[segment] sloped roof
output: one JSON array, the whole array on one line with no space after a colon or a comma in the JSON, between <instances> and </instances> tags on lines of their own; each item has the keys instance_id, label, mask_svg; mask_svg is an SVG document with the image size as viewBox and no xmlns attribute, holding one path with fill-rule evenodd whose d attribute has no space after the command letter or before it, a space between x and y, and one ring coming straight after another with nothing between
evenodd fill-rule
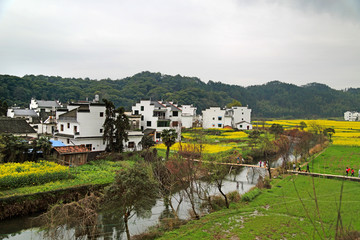
<instances>
[{"instance_id":1,"label":"sloped roof","mask_svg":"<svg viewBox=\"0 0 360 240\"><path fill-rule=\"evenodd\" d=\"M73 109L73 110L67 112L60 115L59 116L59 120L69 120L71 119L76 120L77 118L77 109Z\"/></svg>"},{"instance_id":2,"label":"sloped roof","mask_svg":"<svg viewBox=\"0 0 360 240\"><path fill-rule=\"evenodd\" d=\"M54 147L54 150L58 152L58 153L62 155L65 154L70 154L87 153L91 151L84 146L86 145L76 145L74 146L70 146Z\"/></svg>"},{"instance_id":3,"label":"sloped roof","mask_svg":"<svg viewBox=\"0 0 360 240\"><path fill-rule=\"evenodd\" d=\"M171 108L172 111L182 111L182 110L173 104L169 102L166 102L165 104L166 106Z\"/></svg>"},{"instance_id":4,"label":"sloped roof","mask_svg":"<svg viewBox=\"0 0 360 240\"><path fill-rule=\"evenodd\" d=\"M63 142L55 140L50 140L50 141L52 145L52 147L59 147L66 146Z\"/></svg>"},{"instance_id":5,"label":"sloped roof","mask_svg":"<svg viewBox=\"0 0 360 240\"><path fill-rule=\"evenodd\" d=\"M151 104L155 104L153 105L157 108L167 108L165 106L157 101L151 101Z\"/></svg>"},{"instance_id":6,"label":"sloped roof","mask_svg":"<svg viewBox=\"0 0 360 240\"><path fill-rule=\"evenodd\" d=\"M14 110L14 115L17 116L26 116L37 117L37 116L36 112L32 109L14 109L13 112Z\"/></svg>"},{"instance_id":7,"label":"sloped roof","mask_svg":"<svg viewBox=\"0 0 360 240\"><path fill-rule=\"evenodd\" d=\"M36 100L37 103L39 108L44 107L57 107L55 108L61 107L59 103L56 101L52 101L40 100Z\"/></svg>"},{"instance_id":8,"label":"sloped roof","mask_svg":"<svg viewBox=\"0 0 360 240\"><path fill-rule=\"evenodd\" d=\"M27 123L25 119L13 118L0 118L0 133L19 134L36 133L36 131Z\"/></svg>"},{"instance_id":9,"label":"sloped roof","mask_svg":"<svg viewBox=\"0 0 360 240\"><path fill-rule=\"evenodd\" d=\"M250 124L252 124L246 121L241 121L237 123L235 123L236 125L239 124L245 123Z\"/></svg>"}]
</instances>

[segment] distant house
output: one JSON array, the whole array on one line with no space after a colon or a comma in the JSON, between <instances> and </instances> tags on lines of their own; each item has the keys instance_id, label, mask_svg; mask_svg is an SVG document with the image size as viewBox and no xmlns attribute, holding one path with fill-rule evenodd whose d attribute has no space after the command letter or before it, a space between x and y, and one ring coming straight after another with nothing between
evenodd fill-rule
<instances>
[{"instance_id":1,"label":"distant house","mask_svg":"<svg viewBox=\"0 0 360 240\"><path fill-rule=\"evenodd\" d=\"M105 151L106 146L103 140L103 126L105 119L105 104L97 103L87 103L83 104L73 103L68 105L66 110L61 109L62 114L58 115L57 122L57 129L54 135L54 139L61 141L68 146L80 145L84 145L91 151Z\"/></svg>"},{"instance_id":2,"label":"distant house","mask_svg":"<svg viewBox=\"0 0 360 240\"><path fill-rule=\"evenodd\" d=\"M168 102L149 100L142 100L132 107L132 115L141 115L140 128L142 131L146 131L148 129L155 130L154 138L153 140L157 142L161 140L161 134L163 130L168 129L174 129L178 132L180 132L181 126L181 117L182 112L181 108L172 102Z\"/></svg>"},{"instance_id":3,"label":"distant house","mask_svg":"<svg viewBox=\"0 0 360 240\"><path fill-rule=\"evenodd\" d=\"M219 107L210 107L210 108L202 111L202 120L204 129L213 128L223 128L229 126L235 128L244 130L248 129L252 129L251 120L251 110L247 107L237 107L227 108L223 109Z\"/></svg>"},{"instance_id":4,"label":"distant house","mask_svg":"<svg viewBox=\"0 0 360 240\"><path fill-rule=\"evenodd\" d=\"M30 124L35 124L39 123L39 118L35 111L32 109L22 109L18 107L10 107L7 112L7 116L11 118L20 118L24 119Z\"/></svg>"},{"instance_id":5,"label":"distant house","mask_svg":"<svg viewBox=\"0 0 360 240\"><path fill-rule=\"evenodd\" d=\"M37 138L38 136L37 132L27 123L25 119L18 118L14 118L0 117L0 134L11 134L15 136L25 137L32 138Z\"/></svg>"},{"instance_id":6,"label":"distant house","mask_svg":"<svg viewBox=\"0 0 360 240\"><path fill-rule=\"evenodd\" d=\"M360 113L358 112L352 111L348 111L344 113L344 120L347 121L359 121L360 119Z\"/></svg>"},{"instance_id":7,"label":"distant house","mask_svg":"<svg viewBox=\"0 0 360 240\"><path fill-rule=\"evenodd\" d=\"M64 146L54 147L53 150L53 155L57 160L58 163L67 166L76 166L85 164L87 161L88 155L90 151L91 150L87 149L85 145L80 145L76 146Z\"/></svg>"},{"instance_id":8,"label":"distant house","mask_svg":"<svg viewBox=\"0 0 360 240\"><path fill-rule=\"evenodd\" d=\"M181 118L181 127L185 128L189 128L196 127L195 125L194 127L195 122L199 120L197 117L196 112L197 108L192 105L183 105L179 107L182 109Z\"/></svg>"},{"instance_id":9,"label":"distant house","mask_svg":"<svg viewBox=\"0 0 360 240\"><path fill-rule=\"evenodd\" d=\"M240 130L251 130L252 128L252 124L248 122L244 121L240 121L242 122L239 122L235 124L235 128L239 129Z\"/></svg>"},{"instance_id":10,"label":"distant house","mask_svg":"<svg viewBox=\"0 0 360 240\"><path fill-rule=\"evenodd\" d=\"M103 126L106 117L105 115L106 109L105 104L97 102L80 102L68 104L66 109L59 109L57 112L57 129L53 139L61 141L68 146L85 145L88 150L93 151L105 151L106 147L106 143L103 139L104 130ZM128 141L124 143L124 151L128 151L141 150L140 142L143 135L142 131L136 131L128 130ZM134 128L136 128L136 121L140 120L140 116L134 117L129 121L135 121L135 125ZM131 125L134 122L130 122Z\"/></svg>"}]
</instances>

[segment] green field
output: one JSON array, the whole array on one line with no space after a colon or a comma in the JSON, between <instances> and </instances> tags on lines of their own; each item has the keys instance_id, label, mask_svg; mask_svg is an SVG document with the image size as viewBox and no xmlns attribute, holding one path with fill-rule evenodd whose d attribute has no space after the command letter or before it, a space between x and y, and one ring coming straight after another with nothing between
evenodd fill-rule
<instances>
[{"instance_id":1,"label":"green field","mask_svg":"<svg viewBox=\"0 0 360 240\"><path fill-rule=\"evenodd\" d=\"M161 239L315 239L334 238L335 234L335 228L337 221L337 207L339 203L341 186L342 182L337 180L317 178L313 178L305 176L289 176L281 180L277 179L272 189L263 191L257 198L248 204L240 203L232 204L230 209L225 209L208 215L196 221L192 221L176 230L171 232L167 232ZM345 181L342 199L341 212L342 222L344 227L351 227L356 230L360 230L360 219L356 216L360 210L360 184L356 182ZM315 186L320 215L317 214L316 205L314 199L313 186ZM305 211L301 201L305 204ZM298 197L295 187L299 193Z\"/></svg>"},{"instance_id":2,"label":"green field","mask_svg":"<svg viewBox=\"0 0 360 240\"><path fill-rule=\"evenodd\" d=\"M357 177L360 166L360 147L351 146L347 146L331 145L326 150L316 157L310 162L310 167L311 167L310 171L318 173L323 173L339 175L345 175L345 171L346 167L354 168L355 172L355 176Z\"/></svg>"}]
</instances>

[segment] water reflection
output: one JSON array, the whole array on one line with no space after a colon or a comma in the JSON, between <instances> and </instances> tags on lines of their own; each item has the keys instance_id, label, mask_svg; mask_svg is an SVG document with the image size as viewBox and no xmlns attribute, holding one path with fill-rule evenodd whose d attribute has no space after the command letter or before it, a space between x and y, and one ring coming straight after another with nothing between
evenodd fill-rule
<instances>
[{"instance_id":1,"label":"water reflection","mask_svg":"<svg viewBox=\"0 0 360 240\"><path fill-rule=\"evenodd\" d=\"M222 190L226 193L233 191L237 191L242 194L248 191L255 186L259 177L265 175L265 168L255 168L243 167L241 168L233 168L230 174L225 177ZM131 235L141 234L146 231L149 227L157 225L162 218L168 218L173 216L169 203L163 199L157 199L152 208L149 212L133 216L129 221L129 228ZM23 217L10 220L2 221L0 229L0 239L9 239L13 240L18 239L44 239L43 232L39 231L33 222L31 226L29 217ZM116 208L110 209L99 212L99 237L96 239L126 239L126 234L124 234L124 225L122 216ZM175 194L171 200L171 202L175 208L178 208L178 215L180 219L187 219L190 217L189 210L192 207L189 201L186 197L183 201L178 200L183 198L181 190ZM206 182L200 180L200 185L211 195L219 195L218 189L214 186L210 185ZM72 229L63 231L69 231L64 235L69 236L74 236ZM197 207L199 211L201 202L199 198L197 200Z\"/></svg>"}]
</instances>

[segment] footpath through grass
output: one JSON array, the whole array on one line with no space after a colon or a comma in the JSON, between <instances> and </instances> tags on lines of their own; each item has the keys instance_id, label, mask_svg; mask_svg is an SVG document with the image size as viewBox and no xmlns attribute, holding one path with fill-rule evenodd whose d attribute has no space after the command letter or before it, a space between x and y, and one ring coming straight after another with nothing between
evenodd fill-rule
<instances>
[{"instance_id":1,"label":"footpath through grass","mask_svg":"<svg viewBox=\"0 0 360 240\"><path fill-rule=\"evenodd\" d=\"M125 168L129 166L134 163L131 161L115 161L117 162L102 160L97 160L84 165L72 168L70 170L72 178L63 180L49 182L44 184L33 186L29 186L11 189L10 190L0 191L0 198L36 193L50 191L67 188L71 188L79 186L88 185L94 185L111 183L114 179L116 171Z\"/></svg>"},{"instance_id":2,"label":"footpath through grass","mask_svg":"<svg viewBox=\"0 0 360 240\"><path fill-rule=\"evenodd\" d=\"M360 147L350 146L330 145L326 150L316 157L310 162L310 171L312 172L328 174L341 175L345 175L345 171L347 167L353 168L355 171L355 177L358 177L358 172L360 168Z\"/></svg>"},{"instance_id":3,"label":"footpath through grass","mask_svg":"<svg viewBox=\"0 0 360 240\"><path fill-rule=\"evenodd\" d=\"M191 221L187 224L174 231L166 233L161 239L279 239L315 239L334 238L337 220L337 211L340 197L341 181L332 179L314 178L300 175L298 176L289 176L282 180L278 179L272 189L265 190L255 199L251 202L247 204L242 203L232 204L230 209L225 209L208 215L198 220ZM360 220L357 215L360 210L360 184L356 182L345 181L342 198L341 213L342 223L344 227L350 227L356 230L360 230ZM315 186L318 205L319 205L319 215L316 207L313 186ZM305 206L305 211L302 205L302 202Z\"/></svg>"}]
</instances>

